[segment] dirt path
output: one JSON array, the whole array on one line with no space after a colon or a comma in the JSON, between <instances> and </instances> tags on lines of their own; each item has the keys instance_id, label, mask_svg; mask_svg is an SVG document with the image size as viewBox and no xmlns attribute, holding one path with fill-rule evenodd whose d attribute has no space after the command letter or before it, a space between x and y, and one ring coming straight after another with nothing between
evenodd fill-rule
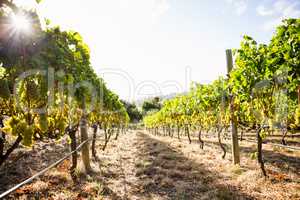
<instances>
[{"instance_id":1,"label":"dirt path","mask_svg":"<svg viewBox=\"0 0 300 200\"><path fill-rule=\"evenodd\" d=\"M120 146L112 143L112 145L102 158L103 162L101 170L105 177L105 183L108 188L105 199L171 199L249 199L253 199L246 194L242 193L235 187L228 188L217 181L221 178L217 174L204 168L202 164L196 163L185 157L182 152L176 150L168 144L138 131L137 133L131 133L129 137L122 137L119 142Z\"/></svg>"},{"instance_id":2,"label":"dirt path","mask_svg":"<svg viewBox=\"0 0 300 200\"><path fill-rule=\"evenodd\" d=\"M255 160L251 159L249 155L243 151L241 158L241 166L232 166L230 152L225 159L221 159L221 150L216 144L206 142L203 151L199 147L198 141L194 141L190 145L183 137L180 142L175 138L155 136L142 131L130 131L126 134L121 134L117 140L112 139L109 143L106 150L102 151L103 140L98 140L96 144L98 160L92 159L92 167L95 172L84 177L80 168L76 171L80 182L74 183L71 178L68 171L70 164L68 160L49 172L33 183L25 186L13 194L11 194L9 199L49 199L58 200L62 199L79 200L87 199L124 200L177 200L246 199L300 199L300 176L289 161L299 162L299 156L295 154L285 162L281 161L277 154L272 156L276 162L287 166L283 168L271 163L265 163L270 178L266 180L262 177Z\"/></svg>"},{"instance_id":3,"label":"dirt path","mask_svg":"<svg viewBox=\"0 0 300 200\"><path fill-rule=\"evenodd\" d=\"M104 199L140 199L137 197L132 196L132 191L139 185L136 185L137 181L137 177L135 175L136 171L135 164L137 161L136 155L138 150L137 147L138 139L135 133L129 133L126 135L131 137L122 136L116 141L112 141L105 152L99 152L98 155L100 155L100 166L101 174L104 178L104 183L106 186L104 193L104 195L108 196Z\"/></svg>"},{"instance_id":4,"label":"dirt path","mask_svg":"<svg viewBox=\"0 0 300 200\"><path fill-rule=\"evenodd\" d=\"M190 145L185 141L178 141L174 138L154 136L138 131L132 132L125 137L121 137L119 141L115 143L111 143L111 146L104 156L106 159L102 169L106 178L105 183L111 192L106 194L105 199L175 199L237 199L300 199L299 186L297 181L298 177L294 174L290 175L275 171L273 167L268 165L268 171L271 176L269 180L265 181L257 167L256 162L243 154L241 167L232 166L230 155L225 159L221 159L219 149L212 145L206 146L204 151L200 150L198 145L195 141ZM106 165L106 162L111 164Z\"/></svg>"}]
</instances>

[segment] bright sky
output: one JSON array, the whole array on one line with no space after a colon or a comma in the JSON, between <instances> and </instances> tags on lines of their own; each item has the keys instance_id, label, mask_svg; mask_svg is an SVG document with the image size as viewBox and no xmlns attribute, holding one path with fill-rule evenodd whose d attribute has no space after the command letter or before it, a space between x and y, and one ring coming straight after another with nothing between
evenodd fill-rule
<instances>
[{"instance_id":1,"label":"bright sky","mask_svg":"<svg viewBox=\"0 0 300 200\"><path fill-rule=\"evenodd\" d=\"M209 82L226 73L225 48L237 48L244 34L250 35L259 42L268 42L281 19L288 17L300 18L300 0L294 0L44 0L36 7L41 15L51 20L53 25L59 25L65 30L71 29L79 32L91 49L92 64L96 72L103 77L109 87L124 99L135 100L159 93L164 95L174 92L181 92L188 89L190 81ZM16 0L20 5L34 5L34 0Z\"/></svg>"}]
</instances>

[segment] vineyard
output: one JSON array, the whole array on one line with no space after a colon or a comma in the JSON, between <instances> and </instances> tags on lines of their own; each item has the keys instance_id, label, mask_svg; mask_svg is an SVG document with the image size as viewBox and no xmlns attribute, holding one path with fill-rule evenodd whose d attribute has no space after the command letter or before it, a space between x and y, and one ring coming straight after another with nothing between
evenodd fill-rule
<instances>
[{"instance_id":1,"label":"vineyard","mask_svg":"<svg viewBox=\"0 0 300 200\"><path fill-rule=\"evenodd\" d=\"M235 132L238 127L241 133L256 129L257 151L255 155L260 163L263 175L268 176L264 167L262 151L262 142L272 131L280 132L282 135L281 144L287 145L285 138L290 130L293 133L299 129L300 93L300 88L299 84L300 76L299 66L300 62L299 57L299 35L300 21L295 19L285 20L283 25L278 28L269 45L259 44L249 36L244 36L240 49L236 50L236 67L232 72L228 64L229 73L227 78L221 77L210 84L206 85L194 83L189 93L164 102L163 108L158 112L150 115L144 118L144 122L147 128L157 133L159 129L165 129L171 137L174 133L176 128L179 140L179 131L183 128L191 144L190 131L197 131L200 148L203 149L204 143L201 137L202 132L211 133L217 135L220 147L223 151L223 159L226 155L226 149L221 141L223 132L227 132L230 126Z\"/></svg>"},{"instance_id":2,"label":"vineyard","mask_svg":"<svg viewBox=\"0 0 300 200\"><path fill-rule=\"evenodd\" d=\"M238 49L226 51L228 72L227 76L221 76L210 84L192 82L188 92L163 101L157 97L150 101L145 101L141 113L135 105L125 101L108 88L103 78L96 73L91 62L90 49L77 31L66 31L57 26L53 26L48 18L42 21L36 11L19 7L11 0L0 0L0 199L177 199L300 199L300 19L285 19L277 28L268 44L259 44L249 36L244 36Z\"/></svg>"}]
</instances>

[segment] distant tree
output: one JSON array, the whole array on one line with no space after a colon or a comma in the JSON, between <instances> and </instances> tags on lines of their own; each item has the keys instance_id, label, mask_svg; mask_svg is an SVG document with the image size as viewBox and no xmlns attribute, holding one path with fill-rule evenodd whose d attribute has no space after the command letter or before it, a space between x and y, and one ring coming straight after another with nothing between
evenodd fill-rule
<instances>
[{"instance_id":1,"label":"distant tree","mask_svg":"<svg viewBox=\"0 0 300 200\"><path fill-rule=\"evenodd\" d=\"M159 111L161 109L162 105L160 101L160 98L158 97L154 97L153 99L149 100L143 102L142 109L144 115L151 111Z\"/></svg>"},{"instance_id":2,"label":"distant tree","mask_svg":"<svg viewBox=\"0 0 300 200\"><path fill-rule=\"evenodd\" d=\"M122 100L122 102L124 105L129 116L131 124L133 122L137 122L141 120L142 118L142 114L137 107L135 103L125 102L127 101Z\"/></svg>"}]
</instances>

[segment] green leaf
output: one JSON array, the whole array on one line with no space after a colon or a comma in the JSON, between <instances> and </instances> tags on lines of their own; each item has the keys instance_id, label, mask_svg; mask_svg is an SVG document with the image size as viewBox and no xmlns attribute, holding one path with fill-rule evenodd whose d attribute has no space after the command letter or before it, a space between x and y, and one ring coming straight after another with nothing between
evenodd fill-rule
<instances>
[{"instance_id":1,"label":"green leaf","mask_svg":"<svg viewBox=\"0 0 300 200\"><path fill-rule=\"evenodd\" d=\"M49 26L51 23L50 19L45 18L44 20L46 25Z\"/></svg>"}]
</instances>

